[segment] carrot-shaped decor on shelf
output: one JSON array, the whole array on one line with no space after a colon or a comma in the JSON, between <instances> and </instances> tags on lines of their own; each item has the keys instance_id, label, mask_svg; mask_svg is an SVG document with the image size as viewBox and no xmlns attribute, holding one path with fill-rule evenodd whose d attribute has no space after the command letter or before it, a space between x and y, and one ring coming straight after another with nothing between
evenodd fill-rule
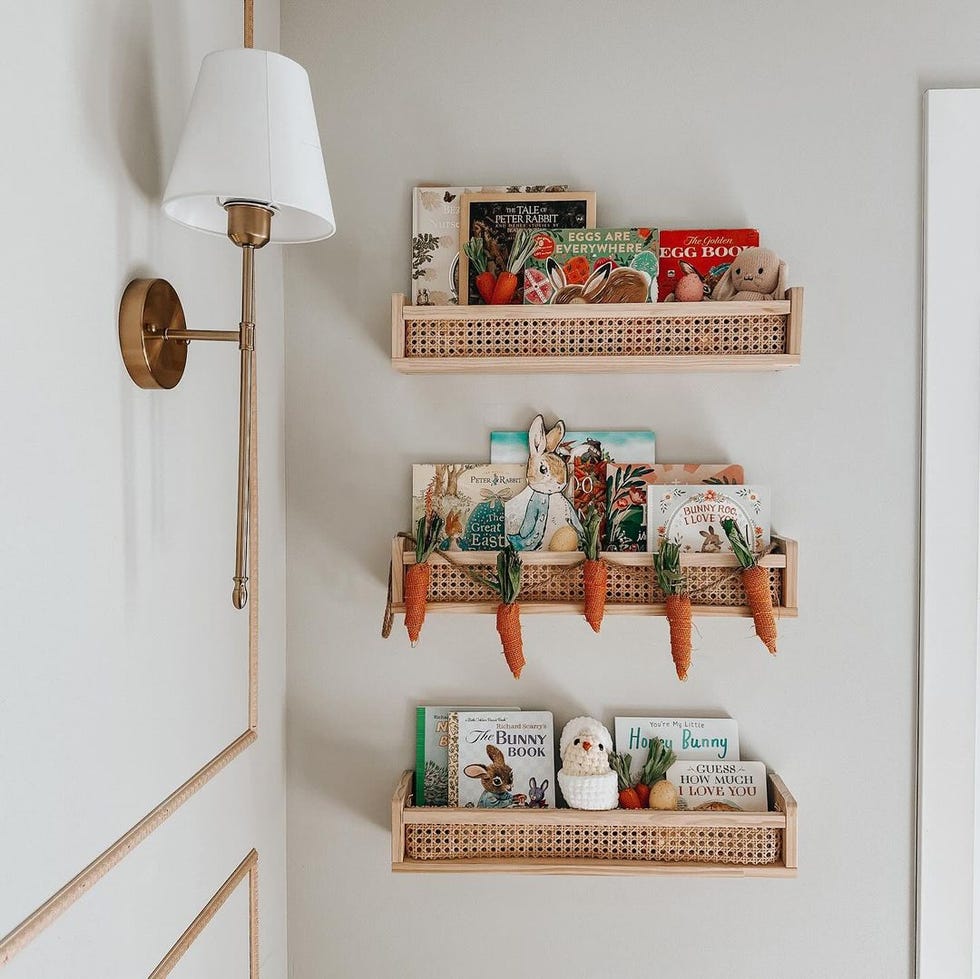
<instances>
[{"instance_id":1,"label":"carrot-shaped decor on shelf","mask_svg":"<svg viewBox=\"0 0 980 979\"><path fill-rule=\"evenodd\" d=\"M413 647L417 644L426 615L427 599L430 577L430 566L427 560L437 548L442 537L443 519L434 513L420 518L417 525L415 543L416 563L407 567L405 573L404 591L405 609L405 624Z\"/></svg>"},{"instance_id":2,"label":"carrot-shaped decor on shelf","mask_svg":"<svg viewBox=\"0 0 980 979\"><path fill-rule=\"evenodd\" d=\"M517 601L521 588L522 562L515 548L509 543L497 554L496 574L480 578L486 585L498 594L501 600L496 611L496 627L501 639L504 657L515 679L518 679L525 664L520 618L520 606Z\"/></svg>"},{"instance_id":3,"label":"carrot-shaped decor on shelf","mask_svg":"<svg viewBox=\"0 0 980 979\"><path fill-rule=\"evenodd\" d=\"M491 304L507 304L513 301L518 284L518 276L535 248L536 238L529 230L521 229L516 235L507 262L506 268L499 273L492 293Z\"/></svg>"},{"instance_id":4,"label":"carrot-shaped decor on shelf","mask_svg":"<svg viewBox=\"0 0 980 979\"><path fill-rule=\"evenodd\" d=\"M487 257L485 252L483 239L479 237L472 237L464 246L464 251L476 275L475 282L476 287L483 301L488 304L492 303L496 279L495 275L487 269Z\"/></svg>"},{"instance_id":5,"label":"carrot-shaped decor on shelf","mask_svg":"<svg viewBox=\"0 0 980 979\"><path fill-rule=\"evenodd\" d=\"M690 597L686 590L686 582L680 566L680 545L663 538L658 551L654 553L653 560L658 583L665 596L665 611L669 626L671 653L678 679L685 682L691 664L692 646L692 610Z\"/></svg>"},{"instance_id":6,"label":"carrot-shaped decor on shelf","mask_svg":"<svg viewBox=\"0 0 980 979\"><path fill-rule=\"evenodd\" d=\"M639 809L644 807L637 790L633 785L630 770L632 762L632 756L628 753L610 752L609 757L610 766L617 775L620 807L624 809Z\"/></svg>"},{"instance_id":7,"label":"carrot-shaped decor on shelf","mask_svg":"<svg viewBox=\"0 0 980 979\"><path fill-rule=\"evenodd\" d=\"M749 608L753 617L756 633L772 655L777 654L777 628L773 608L768 571L759 565L747 542L751 535L743 535L732 519L723 519L721 523L741 568L742 581Z\"/></svg>"},{"instance_id":8,"label":"carrot-shaped decor on shelf","mask_svg":"<svg viewBox=\"0 0 980 979\"><path fill-rule=\"evenodd\" d=\"M601 557L600 540L602 516L594 504L590 504L582 522L583 532L581 544L585 557L583 572L584 614L586 619L594 632L599 633L604 614L607 586L607 568Z\"/></svg>"}]
</instances>

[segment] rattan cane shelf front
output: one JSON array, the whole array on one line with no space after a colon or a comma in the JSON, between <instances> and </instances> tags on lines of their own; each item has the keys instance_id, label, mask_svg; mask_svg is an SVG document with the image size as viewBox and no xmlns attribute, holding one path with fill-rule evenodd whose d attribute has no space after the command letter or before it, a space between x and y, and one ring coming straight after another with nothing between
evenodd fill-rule
<instances>
[{"instance_id":1,"label":"rattan cane shelf front","mask_svg":"<svg viewBox=\"0 0 980 979\"><path fill-rule=\"evenodd\" d=\"M533 551L521 554L524 565L520 601L522 613L583 613L582 553ZM454 612L494 613L498 603L490 589L473 580L465 568L484 574L495 569L496 552L459 552L432 555L427 613ZM734 555L690 553L681 556L695 616L750 616ZM603 553L607 568L607 595L606 614L664 615L664 597L657 584L652 553ZM759 562L768 570L773 603L778 617L796 617L798 546L794 540L773 535L775 550ZM404 568L415 562L414 550L404 537L394 537L392 547L392 612L404 612Z\"/></svg>"},{"instance_id":2,"label":"rattan cane shelf front","mask_svg":"<svg viewBox=\"0 0 980 979\"><path fill-rule=\"evenodd\" d=\"M392 870L404 872L501 872L543 874L678 874L791 877L797 874L797 805L779 776L770 774L771 811L762 813L705 811L659 812L650 810L590 812L568 809L470 809L412 807L413 772L404 772L392 801Z\"/></svg>"},{"instance_id":3,"label":"rattan cane shelf front","mask_svg":"<svg viewBox=\"0 0 980 979\"><path fill-rule=\"evenodd\" d=\"M409 306L401 293L392 296L392 361L397 370L408 373L455 372L501 373L508 372L543 372L774 371L800 364L803 309L803 288L789 288L783 301L534 306Z\"/></svg>"}]
</instances>

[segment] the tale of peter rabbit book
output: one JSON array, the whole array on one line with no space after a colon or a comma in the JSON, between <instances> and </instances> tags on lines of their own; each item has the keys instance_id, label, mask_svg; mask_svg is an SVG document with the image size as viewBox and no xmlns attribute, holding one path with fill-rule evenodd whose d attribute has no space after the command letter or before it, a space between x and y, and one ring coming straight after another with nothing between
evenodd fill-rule
<instances>
[{"instance_id":1,"label":"the tale of peter rabbit book","mask_svg":"<svg viewBox=\"0 0 980 979\"><path fill-rule=\"evenodd\" d=\"M545 185L507 187L503 186L434 186L414 187L413 194L412 286L411 300L414 305L458 305L459 223L461 197L465 193L496 192L536 192L546 190ZM568 189L563 185L546 188L563 191Z\"/></svg>"},{"instance_id":2,"label":"the tale of peter rabbit book","mask_svg":"<svg viewBox=\"0 0 980 979\"><path fill-rule=\"evenodd\" d=\"M733 464L662 464L648 465L618 462L606 464L606 487L608 514L604 544L606 550L625 552L644 552L647 548L646 506L647 502L647 486L652 485L702 483L708 485L740 484L744 482L743 466Z\"/></svg>"},{"instance_id":3,"label":"the tale of peter rabbit book","mask_svg":"<svg viewBox=\"0 0 980 979\"><path fill-rule=\"evenodd\" d=\"M549 711L511 711L478 710L451 712L449 720L449 806L488 808L555 808L555 766L553 716Z\"/></svg>"},{"instance_id":4,"label":"the tale of peter rabbit book","mask_svg":"<svg viewBox=\"0 0 980 979\"><path fill-rule=\"evenodd\" d=\"M412 528L421 517L434 513L443 518L445 528L438 548L448 551L499 550L505 546L505 504L526 488L526 464L418 464L413 466Z\"/></svg>"},{"instance_id":5,"label":"the tale of peter rabbit book","mask_svg":"<svg viewBox=\"0 0 980 979\"><path fill-rule=\"evenodd\" d=\"M416 767L414 801L416 806L448 806L448 792L449 718L451 712L479 709L474 707L420 706L416 710ZM516 708L501 708L501 711L520 709Z\"/></svg>"},{"instance_id":6,"label":"the tale of peter rabbit book","mask_svg":"<svg viewBox=\"0 0 980 979\"><path fill-rule=\"evenodd\" d=\"M659 239L656 227L599 229L575 228L538 232L535 236L535 247L524 268L524 304L608 303L644 303L656 300L657 290Z\"/></svg>"},{"instance_id":7,"label":"the tale of peter rabbit book","mask_svg":"<svg viewBox=\"0 0 980 979\"><path fill-rule=\"evenodd\" d=\"M648 486L647 520L648 550L655 552L664 538L679 543L683 552L719 553L733 551L721 523L724 518L733 520L755 553L761 553L770 543L770 495L768 487L739 485L654 485Z\"/></svg>"}]
</instances>

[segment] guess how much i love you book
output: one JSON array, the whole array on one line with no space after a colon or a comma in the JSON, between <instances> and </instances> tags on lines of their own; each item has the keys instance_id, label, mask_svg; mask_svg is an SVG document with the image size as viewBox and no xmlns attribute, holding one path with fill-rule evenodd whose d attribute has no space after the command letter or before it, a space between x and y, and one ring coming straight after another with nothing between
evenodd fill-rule
<instances>
[{"instance_id":1,"label":"guess how much i love you book","mask_svg":"<svg viewBox=\"0 0 980 979\"><path fill-rule=\"evenodd\" d=\"M555 772L553 718L550 711L459 711L449 714L449 806L492 808L526 807L531 808L555 808Z\"/></svg>"}]
</instances>

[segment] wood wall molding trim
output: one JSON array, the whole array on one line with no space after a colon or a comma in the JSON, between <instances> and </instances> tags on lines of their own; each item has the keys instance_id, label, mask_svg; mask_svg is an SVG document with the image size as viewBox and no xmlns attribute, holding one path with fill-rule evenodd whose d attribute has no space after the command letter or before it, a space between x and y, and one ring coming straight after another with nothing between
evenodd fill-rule
<instances>
[{"instance_id":1,"label":"wood wall molding trim","mask_svg":"<svg viewBox=\"0 0 980 979\"><path fill-rule=\"evenodd\" d=\"M248 697L246 729L50 897L0 940L0 969L5 965L152 833L242 752L258 739L258 667L259 645L258 623L259 605L258 437L256 372L253 367L250 453L249 510L248 548L251 566L250 592L248 610Z\"/></svg>"}]
</instances>

